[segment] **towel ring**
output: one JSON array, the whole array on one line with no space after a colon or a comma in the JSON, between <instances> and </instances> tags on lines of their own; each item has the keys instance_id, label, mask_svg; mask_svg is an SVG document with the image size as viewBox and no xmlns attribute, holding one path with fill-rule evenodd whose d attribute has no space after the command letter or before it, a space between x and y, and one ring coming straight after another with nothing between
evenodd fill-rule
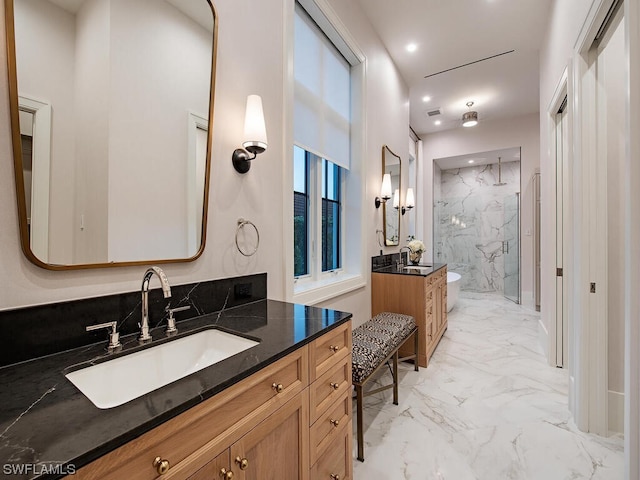
<instances>
[{"instance_id":1,"label":"towel ring","mask_svg":"<svg viewBox=\"0 0 640 480\"><path fill-rule=\"evenodd\" d=\"M259 245L260 241L260 237L259 232L256 226L252 221L246 220L240 217L237 221L237 227L235 236L235 240L236 246L238 250L242 255L247 257L252 256L257 252ZM252 252L248 253L241 248L238 241L238 237L240 230L244 228L247 225L252 226L256 233L257 239L255 247Z\"/></svg>"}]
</instances>

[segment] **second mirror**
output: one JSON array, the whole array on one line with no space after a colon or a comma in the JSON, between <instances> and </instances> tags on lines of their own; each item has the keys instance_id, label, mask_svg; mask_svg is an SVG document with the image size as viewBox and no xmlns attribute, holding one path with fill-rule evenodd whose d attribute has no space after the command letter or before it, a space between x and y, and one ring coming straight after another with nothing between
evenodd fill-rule
<instances>
[{"instance_id":1,"label":"second mirror","mask_svg":"<svg viewBox=\"0 0 640 480\"><path fill-rule=\"evenodd\" d=\"M382 148L382 168L383 174L389 174L391 178L391 187L392 197L382 205L383 209L383 229L385 242L385 246L395 246L399 245L400 231L400 203L401 181L401 158L397 155L385 144Z\"/></svg>"}]
</instances>

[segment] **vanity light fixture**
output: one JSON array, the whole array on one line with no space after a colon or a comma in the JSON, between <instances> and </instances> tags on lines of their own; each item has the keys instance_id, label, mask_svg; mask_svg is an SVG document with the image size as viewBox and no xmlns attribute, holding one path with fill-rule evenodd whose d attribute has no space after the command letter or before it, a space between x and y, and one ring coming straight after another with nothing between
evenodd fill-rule
<instances>
[{"instance_id":1,"label":"vanity light fixture","mask_svg":"<svg viewBox=\"0 0 640 480\"><path fill-rule=\"evenodd\" d=\"M383 179L381 189L380 197L375 197L375 208L379 208L382 203L384 203L390 199L392 190L391 181L391 174L387 173L383 175Z\"/></svg>"},{"instance_id":2,"label":"vanity light fixture","mask_svg":"<svg viewBox=\"0 0 640 480\"><path fill-rule=\"evenodd\" d=\"M262 153L266 150L268 145L261 97L258 95L249 95L247 99L244 128L244 135L243 148L234 150L232 157L233 165L236 171L243 174L249 171L251 164L251 160L255 159L257 155Z\"/></svg>"},{"instance_id":3,"label":"vanity light fixture","mask_svg":"<svg viewBox=\"0 0 640 480\"><path fill-rule=\"evenodd\" d=\"M466 104L470 111L464 113L462 117L462 127L470 127L474 126L478 124L478 115L477 111L471 111L471 107L473 106L474 102L471 101L466 103Z\"/></svg>"},{"instance_id":4,"label":"vanity light fixture","mask_svg":"<svg viewBox=\"0 0 640 480\"><path fill-rule=\"evenodd\" d=\"M400 196L399 189L396 189L394 193L393 202L393 206L396 210L400 208L399 205Z\"/></svg>"}]
</instances>

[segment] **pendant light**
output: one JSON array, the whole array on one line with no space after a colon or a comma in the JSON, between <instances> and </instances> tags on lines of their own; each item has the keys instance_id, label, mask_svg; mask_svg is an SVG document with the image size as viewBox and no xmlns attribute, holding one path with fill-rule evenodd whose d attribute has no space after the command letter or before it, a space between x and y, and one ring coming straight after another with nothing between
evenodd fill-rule
<instances>
[{"instance_id":1,"label":"pendant light","mask_svg":"<svg viewBox=\"0 0 640 480\"><path fill-rule=\"evenodd\" d=\"M471 101L466 103L466 104L470 111L464 113L462 117L462 127L470 127L474 126L478 124L478 115L477 111L471 111L471 107L473 106L474 102Z\"/></svg>"}]
</instances>

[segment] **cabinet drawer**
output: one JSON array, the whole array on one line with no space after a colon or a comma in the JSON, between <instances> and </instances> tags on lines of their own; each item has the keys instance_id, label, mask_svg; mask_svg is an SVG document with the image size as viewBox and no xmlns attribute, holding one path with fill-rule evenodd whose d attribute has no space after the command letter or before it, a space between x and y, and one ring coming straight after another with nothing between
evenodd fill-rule
<instances>
[{"instance_id":1,"label":"cabinet drawer","mask_svg":"<svg viewBox=\"0 0 640 480\"><path fill-rule=\"evenodd\" d=\"M341 427L345 425L351 426L352 406L352 401L351 396L349 391L328 408L326 412L321 415L316 422L312 424L310 431L310 444L311 464L314 464L323 454L327 448L339 438Z\"/></svg>"},{"instance_id":2,"label":"cabinet drawer","mask_svg":"<svg viewBox=\"0 0 640 480\"><path fill-rule=\"evenodd\" d=\"M342 360L351 350L351 322L349 321L312 342L309 351L310 378L311 383L324 374Z\"/></svg>"},{"instance_id":3,"label":"cabinet drawer","mask_svg":"<svg viewBox=\"0 0 640 480\"><path fill-rule=\"evenodd\" d=\"M339 430L333 442L326 451L313 466L311 470L311 480L328 480L333 479L348 480L352 480L352 451L350 429L352 428L350 423Z\"/></svg>"},{"instance_id":4,"label":"cabinet drawer","mask_svg":"<svg viewBox=\"0 0 640 480\"><path fill-rule=\"evenodd\" d=\"M351 356L343 357L341 362L323 375L310 385L310 421L312 424L336 401L351 392Z\"/></svg>"},{"instance_id":5,"label":"cabinet drawer","mask_svg":"<svg viewBox=\"0 0 640 480\"><path fill-rule=\"evenodd\" d=\"M425 290L425 300L427 304L431 303L433 301L433 297L434 293L432 288L431 287Z\"/></svg>"},{"instance_id":6,"label":"cabinet drawer","mask_svg":"<svg viewBox=\"0 0 640 480\"><path fill-rule=\"evenodd\" d=\"M189 471L205 464L206 460L219 453L235 438L247 432L268 415L299 393L308 385L308 365L307 348L303 347L207 400L80 469L72 479L125 479L132 480L155 479L159 474L153 466L153 460L157 457L168 460L171 466L163 478L186 478L184 467L178 464L191 454Z\"/></svg>"},{"instance_id":7,"label":"cabinet drawer","mask_svg":"<svg viewBox=\"0 0 640 480\"><path fill-rule=\"evenodd\" d=\"M425 318L427 323L432 321L433 320L434 308L433 302L429 302L426 306L425 311Z\"/></svg>"}]
</instances>

